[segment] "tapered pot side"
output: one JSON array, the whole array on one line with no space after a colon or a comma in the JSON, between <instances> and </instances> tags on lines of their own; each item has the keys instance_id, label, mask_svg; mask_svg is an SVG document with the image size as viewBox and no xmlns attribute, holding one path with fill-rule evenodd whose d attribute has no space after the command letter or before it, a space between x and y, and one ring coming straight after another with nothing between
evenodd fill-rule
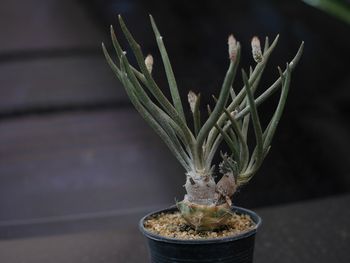
<instances>
[{"instance_id":1,"label":"tapered pot side","mask_svg":"<svg viewBox=\"0 0 350 263\"><path fill-rule=\"evenodd\" d=\"M233 205L232 211L238 214L245 214L249 215L255 224L254 228L241 234L223 238L188 240L164 237L151 232L145 229L144 223L148 218L160 213L169 213L177 211L177 207L173 207L148 214L140 220L139 225L140 230L145 236L147 240L150 256L150 262L155 263L180 262L184 262L188 263L193 262L205 262L246 263L253 262L254 246L256 233L261 224L262 220L257 214L250 210L234 206Z\"/></svg>"}]
</instances>

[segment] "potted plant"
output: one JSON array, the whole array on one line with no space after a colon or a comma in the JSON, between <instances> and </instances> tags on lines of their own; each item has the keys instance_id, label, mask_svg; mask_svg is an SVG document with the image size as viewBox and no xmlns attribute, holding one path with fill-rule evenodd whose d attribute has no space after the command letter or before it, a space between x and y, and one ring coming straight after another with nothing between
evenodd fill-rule
<instances>
[{"instance_id":1,"label":"potted plant","mask_svg":"<svg viewBox=\"0 0 350 263\"><path fill-rule=\"evenodd\" d=\"M166 144L170 150L186 171L185 189L187 193L182 201L176 203L176 206L147 215L140 222L140 230L148 238L152 262L252 262L255 234L261 222L260 217L253 212L246 209L232 206L232 198L237 189L248 182L258 170L270 149L271 142L282 114L288 93L292 72L299 61L303 50L303 42L292 61L282 70L278 67L279 77L273 84L258 96L254 96L260 80L270 56L278 43L278 35L270 45L267 37L262 51L259 39L254 36L251 43L252 52L256 65L250 69L248 74L242 69L243 88L238 91L233 85L240 59L241 46L231 34L228 39L229 66L218 97L214 97L215 105L212 110L208 105L208 118L202 122L199 105L200 95L190 91L188 97L194 125L191 129L185 115L172 68L162 38L151 15L150 17L152 26L165 69L171 95L171 101L167 98L152 77L153 57L149 55L144 57L142 50L127 28L121 16L119 16L120 26L136 58L139 69L130 65L125 53L121 47L111 25L111 37L117 57L114 62L102 42L103 51L108 63L125 89L132 103L140 114ZM278 104L267 127L263 129L260 122L257 107L280 88L280 96ZM221 154L222 160L218 167L222 177L215 181L213 159L223 141L227 144L230 153ZM248 147L248 126L253 128L255 136L255 148Z\"/></svg>"}]
</instances>

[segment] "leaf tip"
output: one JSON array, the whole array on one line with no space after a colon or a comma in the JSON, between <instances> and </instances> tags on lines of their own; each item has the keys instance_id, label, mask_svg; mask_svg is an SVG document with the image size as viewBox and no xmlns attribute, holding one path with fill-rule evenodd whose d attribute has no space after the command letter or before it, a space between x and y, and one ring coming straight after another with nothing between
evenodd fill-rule
<instances>
[{"instance_id":1,"label":"leaf tip","mask_svg":"<svg viewBox=\"0 0 350 263\"><path fill-rule=\"evenodd\" d=\"M228 49L229 57L231 61L235 61L237 56L238 48L238 43L234 37L233 34L230 34L228 38Z\"/></svg>"},{"instance_id":2,"label":"leaf tip","mask_svg":"<svg viewBox=\"0 0 350 263\"><path fill-rule=\"evenodd\" d=\"M124 23L124 21L121 15L122 14L118 14L118 19L120 24L123 25Z\"/></svg>"},{"instance_id":3,"label":"leaf tip","mask_svg":"<svg viewBox=\"0 0 350 263\"><path fill-rule=\"evenodd\" d=\"M145 59L145 63L146 67L150 74L151 73L152 73L153 66L154 60L152 55L150 54L149 53Z\"/></svg>"},{"instance_id":4,"label":"leaf tip","mask_svg":"<svg viewBox=\"0 0 350 263\"><path fill-rule=\"evenodd\" d=\"M254 36L251 41L252 52L253 58L255 62L259 63L261 62L263 57L262 54L260 41L258 37L256 36Z\"/></svg>"},{"instance_id":5,"label":"leaf tip","mask_svg":"<svg viewBox=\"0 0 350 263\"><path fill-rule=\"evenodd\" d=\"M190 106L190 108L193 114L195 111L195 106L198 98L196 94L192 91L190 90L188 94L188 102Z\"/></svg>"}]
</instances>

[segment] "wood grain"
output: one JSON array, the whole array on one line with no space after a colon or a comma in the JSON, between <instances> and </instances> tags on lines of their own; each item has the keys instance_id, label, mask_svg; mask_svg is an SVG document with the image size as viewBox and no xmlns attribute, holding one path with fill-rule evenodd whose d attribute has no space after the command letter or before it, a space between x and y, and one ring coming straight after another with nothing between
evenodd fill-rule
<instances>
[{"instance_id":1,"label":"wood grain","mask_svg":"<svg viewBox=\"0 0 350 263\"><path fill-rule=\"evenodd\" d=\"M3 53L26 50L45 50L70 48L74 47L85 48L92 48L99 47L99 44L102 39L103 33L98 27L93 18L89 13L85 6L80 1L60 0L29 0L25 1L15 0L2 0L0 11L0 29L1 35L0 48L0 52Z\"/></svg>"},{"instance_id":2,"label":"wood grain","mask_svg":"<svg viewBox=\"0 0 350 263\"><path fill-rule=\"evenodd\" d=\"M101 56L69 57L43 59L24 61L9 62L0 64L0 81L1 85L0 94L0 112L7 112L37 108L63 107L73 105L95 104L127 102L126 94L123 88L106 63L101 52Z\"/></svg>"},{"instance_id":3,"label":"wood grain","mask_svg":"<svg viewBox=\"0 0 350 263\"><path fill-rule=\"evenodd\" d=\"M17 220L122 209L131 209L137 207L144 207L167 203L173 204L175 197L182 198L182 186L185 177L184 172L167 148L134 110L125 109L116 111L106 111L87 113L77 113L37 116L22 118L10 119L1 123L0 128L0 183L1 187L0 198L0 220Z\"/></svg>"}]
</instances>

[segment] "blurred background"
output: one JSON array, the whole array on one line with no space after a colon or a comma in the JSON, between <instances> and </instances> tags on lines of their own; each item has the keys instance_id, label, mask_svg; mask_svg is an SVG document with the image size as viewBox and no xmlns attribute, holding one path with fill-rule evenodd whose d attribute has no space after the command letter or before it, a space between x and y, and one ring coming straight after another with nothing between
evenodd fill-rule
<instances>
[{"instance_id":1,"label":"blurred background","mask_svg":"<svg viewBox=\"0 0 350 263\"><path fill-rule=\"evenodd\" d=\"M228 64L227 37L232 32L243 46L241 66L247 69L254 64L250 51L250 40L256 34L262 41L267 35L272 40L279 32L280 40L262 80L258 94L278 77L277 67L292 59L301 42L305 41L304 54L293 75L290 93L285 112L273 142L272 148L262 167L250 184L241 189L233 201L237 205L252 208L279 205L350 192L350 78L348 65L350 60L350 16L349 1L263 1L259 0L231 1L190 1L92 0L86 1L70 0L2 0L0 6L0 236L10 235L9 229L13 226L36 222L89 218L110 215L143 214L148 211L168 206L183 198L185 177L183 170L162 142L144 122L133 108L122 87L109 68L101 52L102 40L110 49L109 24L114 25L125 51L130 51L117 24L116 14L122 14L137 41L141 43L145 54L152 53L155 59L154 74L156 80L167 93L167 83L148 17L149 12L153 15L164 38L184 104L189 90L201 93L203 98L202 108L211 101L211 94L218 94ZM258 109L264 121L272 115L278 95ZM241 88L241 78L235 83Z\"/></svg>"}]
</instances>

